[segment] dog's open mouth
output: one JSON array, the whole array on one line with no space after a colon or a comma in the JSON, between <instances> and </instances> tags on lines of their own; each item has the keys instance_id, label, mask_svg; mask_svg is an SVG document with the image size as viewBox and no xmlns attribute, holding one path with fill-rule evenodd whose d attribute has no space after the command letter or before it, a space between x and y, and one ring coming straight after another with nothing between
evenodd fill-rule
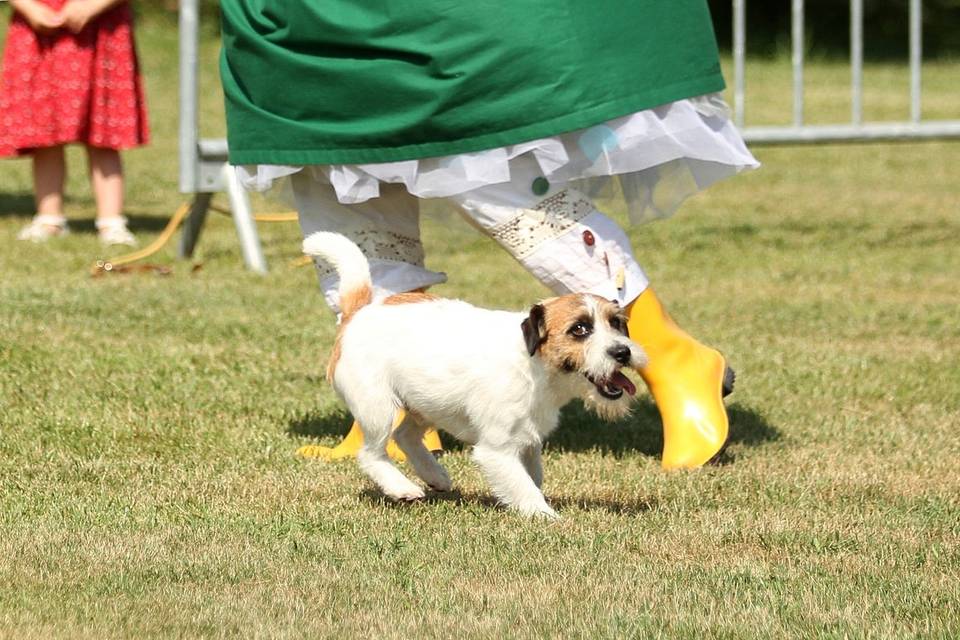
<instances>
[{"instance_id":1,"label":"dog's open mouth","mask_svg":"<svg viewBox=\"0 0 960 640\"><path fill-rule=\"evenodd\" d=\"M632 381L620 371L616 371L612 375L605 379L597 380L586 374L587 379L595 386L599 394L605 398L612 400L618 400L624 392L633 397L636 393L636 388Z\"/></svg>"}]
</instances>

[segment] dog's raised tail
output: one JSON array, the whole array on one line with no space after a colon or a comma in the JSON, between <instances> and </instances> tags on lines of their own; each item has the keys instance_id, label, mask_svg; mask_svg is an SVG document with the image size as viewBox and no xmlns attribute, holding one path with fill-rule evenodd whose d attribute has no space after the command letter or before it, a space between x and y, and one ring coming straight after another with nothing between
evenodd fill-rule
<instances>
[{"instance_id":1,"label":"dog's raised tail","mask_svg":"<svg viewBox=\"0 0 960 640\"><path fill-rule=\"evenodd\" d=\"M304 254L321 258L335 269L340 280L338 289L341 313L341 325L345 324L359 309L372 301L372 285L368 261L356 244L341 234L330 232L316 232L305 238L302 249Z\"/></svg>"}]
</instances>

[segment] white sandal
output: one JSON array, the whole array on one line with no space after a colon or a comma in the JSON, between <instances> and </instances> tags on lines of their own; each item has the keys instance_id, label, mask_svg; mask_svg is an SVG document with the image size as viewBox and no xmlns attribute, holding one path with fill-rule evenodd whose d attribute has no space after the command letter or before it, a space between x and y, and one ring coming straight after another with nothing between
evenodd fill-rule
<instances>
[{"instance_id":1,"label":"white sandal","mask_svg":"<svg viewBox=\"0 0 960 640\"><path fill-rule=\"evenodd\" d=\"M36 243L43 242L53 237L62 237L69 234L69 230L66 219L63 215L49 214L36 214L29 225L25 227L18 233L17 238L21 240L31 241Z\"/></svg>"},{"instance_id":2,"label":"white sandal","mask_svg":"<svg viewBox=\"0 0 960 640\"><path fill-rule=\"evenodd\" d=\"M135 237L127 227L127 217L114 217L101 220L96 220L95 225L98 231L98 235L102 244L107 245L118 245L137 246L138 243Z\"/></svg>"}]
</instances>

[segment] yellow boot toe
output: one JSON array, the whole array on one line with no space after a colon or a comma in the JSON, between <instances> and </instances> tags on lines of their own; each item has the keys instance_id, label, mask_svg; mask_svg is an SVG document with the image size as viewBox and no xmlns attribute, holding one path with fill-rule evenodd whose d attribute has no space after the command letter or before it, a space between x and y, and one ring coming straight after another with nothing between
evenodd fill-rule
<instances>
[{"instance_id":1,"label":"yellow boot toe","mask_svg":"<svg viewBox=\"0 0 960 640\"><path fill-rule=\"evenodd\" d=\"M354 422L350 430L341 442L334 447L328 447L317 445L304 445L297 449L296 454L301 457L326 461L336 461L355 458L363 443L363 433L358 423ZM437 430L431 428L426 430L423 439L424 446L434 454L443 451ZM406 456L391 437L386 448L389 457L398 462L405 462ZM398 426L403 419L403 412L400 412L394 426Z\"/></svg>"},{"instance_id":2,"label":"yellow boot toe","mask_svg":"<svg viewBox=\"0 0 960 640\"><path fill-rule=\"evenodd\" d=\"M334 447L328 447L316 445L305 445L296 450L296 454L301 457L328 461L335 461L355 458L363 442L363 435L358 423L354 422L350 430L341 442Z\"/></svg>"},{"instance_id":3,"label":"yellow boot toe","mask_svg":"<svg viewBox=\"0 0 960 640\"><path fill-rule=\"evenodd\" d=\"M678 327L667 314L649 287L628 308L628 328L631 338L645 349L650 363L638 371L649 388L662 417L664 441L662 464L665 469L699 467L711 460L723 447L728 437L729 423L723 398L732 391L735 377L722 355L717 351L701 344Z\"/></svg>"}]
</instances>

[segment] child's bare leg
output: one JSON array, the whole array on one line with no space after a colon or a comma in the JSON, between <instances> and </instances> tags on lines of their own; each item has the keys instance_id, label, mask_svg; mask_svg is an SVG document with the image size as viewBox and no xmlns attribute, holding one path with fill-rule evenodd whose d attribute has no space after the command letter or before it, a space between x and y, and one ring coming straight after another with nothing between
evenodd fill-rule
<instances>
[{"instance_id":1,"label":"child's bare leg","mask_svg":"<svg viewBox=\"0 0 960 640\"><path fill-rule=\"evenodd\" d=\"M124 184L122 164L119 152L115 150L88 146L87 149L91 183L97 205L97 219L102 220L122 217L124 202Z\"/></svg>"},{"instance_id":2,"label":"child's bare leg","mask_svg":"<svg viewBox=\"0 0 960 640\"><path fill-rule=\"evenodd\" d=\"M68 234L66 219L63 215L63 196L66 173L65 159L62 145L35 149L32 154L34 190L36 205L36 214L29 224L18 233L17 239L35 242L43 242L50 238Z\"/></svg>"},{"instance_id":3,"label":"child's bare leg","mask_svg":"<svg viewBox=\"0 0 960 640\"><path fill-rule=\"evenodd\" d=\"M87 146L91 183L97 206L96 226L102 243L109 245L136 245L136 239L127 228L126 219L123 215L124 201L124 179L121 159L118 150Z\"/></svg>"},{"instance_id":4,"label":"child's bare leg","mask_svg":"<svg viewBox=\"0 0 960 640\"><path fill-rule=\"evenodd\" d=\"M34 189L37 213L41 215L47 215L59 217L63 215L63 199L66 169L63 146L54 146L35 149L32 154Z\"/></svg>"}]
</instances>

